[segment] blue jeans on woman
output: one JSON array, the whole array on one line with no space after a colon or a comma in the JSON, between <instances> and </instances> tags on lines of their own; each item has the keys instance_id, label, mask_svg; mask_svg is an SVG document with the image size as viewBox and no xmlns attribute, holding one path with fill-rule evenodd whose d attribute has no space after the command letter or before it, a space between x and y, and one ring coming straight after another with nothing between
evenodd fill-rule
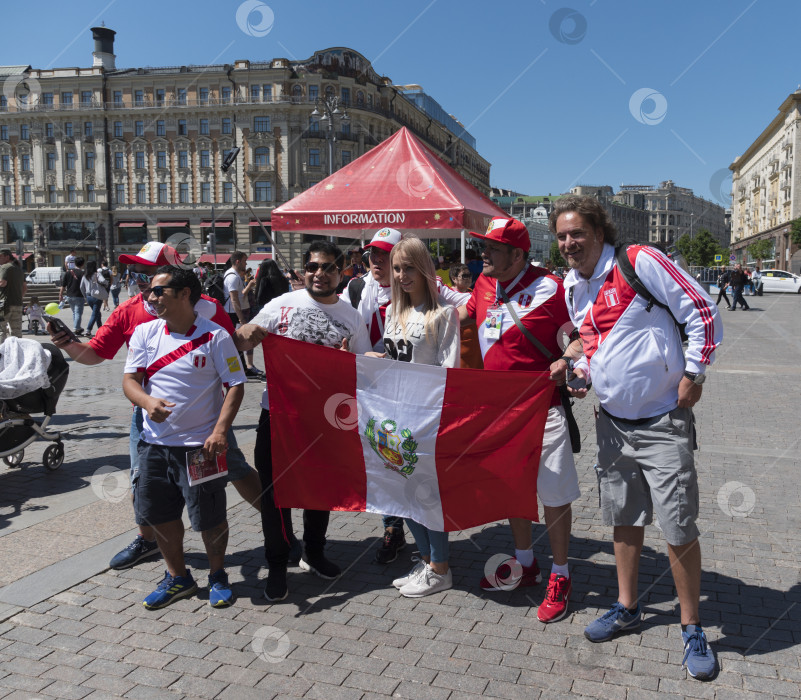
<instances>
[{"instance_id":1,"label":"blue jeans on woman","mask_svg":"<svg viewBox=\"0 0 801 700\"><path fill-rule=\"evenodd\" d=\"M89 295L86 300L87 304L90 306L91 312L89 320L86 329L87 333L90 333L94 323L98 329L102 323L101 314L102 300L96 298Z\"/></svg>"},{"instance_id":2,"label":"blue jeans on woman","mask_svg":"<svg viewBox=\"0 0 801 700\"><path fill-rule=\"evenodd\" d=\"M431 530L424 526L407 517L405 521L414 539L421 556L425 559L430 557L430 562L443 563L447 563L449 558L449 550L448 533Z\"/></svg>"}]
</instances>

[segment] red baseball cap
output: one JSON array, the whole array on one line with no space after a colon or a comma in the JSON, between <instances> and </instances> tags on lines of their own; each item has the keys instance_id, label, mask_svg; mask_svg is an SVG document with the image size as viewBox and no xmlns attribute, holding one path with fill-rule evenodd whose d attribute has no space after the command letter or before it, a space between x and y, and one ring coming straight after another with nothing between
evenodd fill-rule
<instances>
[{"instance_id":1,"label":"red baseball cap","mask_svg":"<svg viewBox=\"0 0 801 700\"><path fill-rule=\"evenodd\" d=\"M530 240L527 228L523 223L518 220L513 218L495 217L490 222L485 234L470 232L470 236L481 239L497 241L514 247L519 248L526 252L530 251Z\"/></svg>"},{"instance_id":2,"label":"red baseball cap","mask_svg":"<svg viewBox=\"0 0 801 700\"><path fill-rule=\"evenodd\" d=\"M121 264L137 264L149 266L158 266L167 265L178 266L181 262L175 249L163 243L151 241L145 244L136 255L123 254L118 257Z\"/></svg>"},{"instance_id":3,"label":"red baseball cap","mask_svg":"<svg viewBox=\"0 0 801 700\"><path fill-rule=\"evenodd\" d=\"M392 228L385 227L376 232L371 241L364 248L375 247L390 252L395 245L400 242L402 235L400 231Z\"/></svg>"}]
</instances>

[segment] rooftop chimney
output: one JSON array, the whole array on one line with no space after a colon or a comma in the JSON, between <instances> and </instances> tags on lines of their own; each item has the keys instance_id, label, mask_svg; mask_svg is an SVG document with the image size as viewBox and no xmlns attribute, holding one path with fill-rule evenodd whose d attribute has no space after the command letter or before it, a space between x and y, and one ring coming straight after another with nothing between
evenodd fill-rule
<instances>
[{"instance_id":1,"label":"rooftop chimney","mask_svg":"<svg viewBox=\"0 0 801 700\"><path fill-rule=\"evenodd\" d=\"M93 67L99 66L108 71L115 70L114 39L116 32L104 26L91 28L94 40Z\"/></svg>"}]
</instances>

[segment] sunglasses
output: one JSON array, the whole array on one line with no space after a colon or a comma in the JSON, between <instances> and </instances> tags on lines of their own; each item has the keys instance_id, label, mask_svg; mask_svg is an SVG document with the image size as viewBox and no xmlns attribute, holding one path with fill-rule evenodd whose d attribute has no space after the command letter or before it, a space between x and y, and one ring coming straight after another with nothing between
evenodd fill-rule
<instances>
[{"instance_id":1,"label":"sunglasses","mask_svg":"<svg viewBox=\"0 0 801 700\"><path fill-rule=\"evenodd\" d=\"M332 274L338 271L338 269L335 263L319 263L310 261L305 264L304 268L307 273L313 274L320 270L325 274Z\"/></svg>"},{"instance_id":2,"label":"sunglasses","mask_svg":"<svg viewBox=\"0 0 801 700\"><path fill-rule=\"evenodd\" d=\"M136 283L149 284L156 275L155 271L151 276L146 273L136 272L130 272L129 274L131 279Z\"/></svg>"},{"instance_id":3,"label":"sunglasses","mask_svg":"<svg viewBox=\"0 0 801 700\"><path fill-rule=\"evenodd\" d=\"M166 289L170 289L177 290L183 289L183 287L178 287L170 285L160 285L158 286L154 286L150 288L150 292L159 298L163 295Z\"/></svg>"}]
</instances>

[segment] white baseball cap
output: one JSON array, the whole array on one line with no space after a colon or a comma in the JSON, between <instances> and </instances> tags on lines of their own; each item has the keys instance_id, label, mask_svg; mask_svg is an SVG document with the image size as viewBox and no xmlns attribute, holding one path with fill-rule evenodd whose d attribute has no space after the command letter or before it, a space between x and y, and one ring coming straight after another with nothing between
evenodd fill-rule
<instances>
[{"instance_id":1,"label":"white baseball cap","mask_svg":"<svg viewBox=\"0 0 801 700\"><path fill-rule=\"evenodd\" d=\"M169 246L164 243L151 241L146 243L136 255L123 254L118 257L121 264L139 264L149 266L171 265L176 266L181 262L175 249Z\"/></svg>"},{"instance_id":2,"label":"white baseball cap","mask_svg":"<svg viewBox=\"0 0 801 700\"><path fill-rule=\"evenodd\" d=\"M385 227L376 232L369 244L366 245L365 248L374 247L390 252L395 245L400 242L402 235L400 231L392 228Z\"/></svg>"}]
</instances>

